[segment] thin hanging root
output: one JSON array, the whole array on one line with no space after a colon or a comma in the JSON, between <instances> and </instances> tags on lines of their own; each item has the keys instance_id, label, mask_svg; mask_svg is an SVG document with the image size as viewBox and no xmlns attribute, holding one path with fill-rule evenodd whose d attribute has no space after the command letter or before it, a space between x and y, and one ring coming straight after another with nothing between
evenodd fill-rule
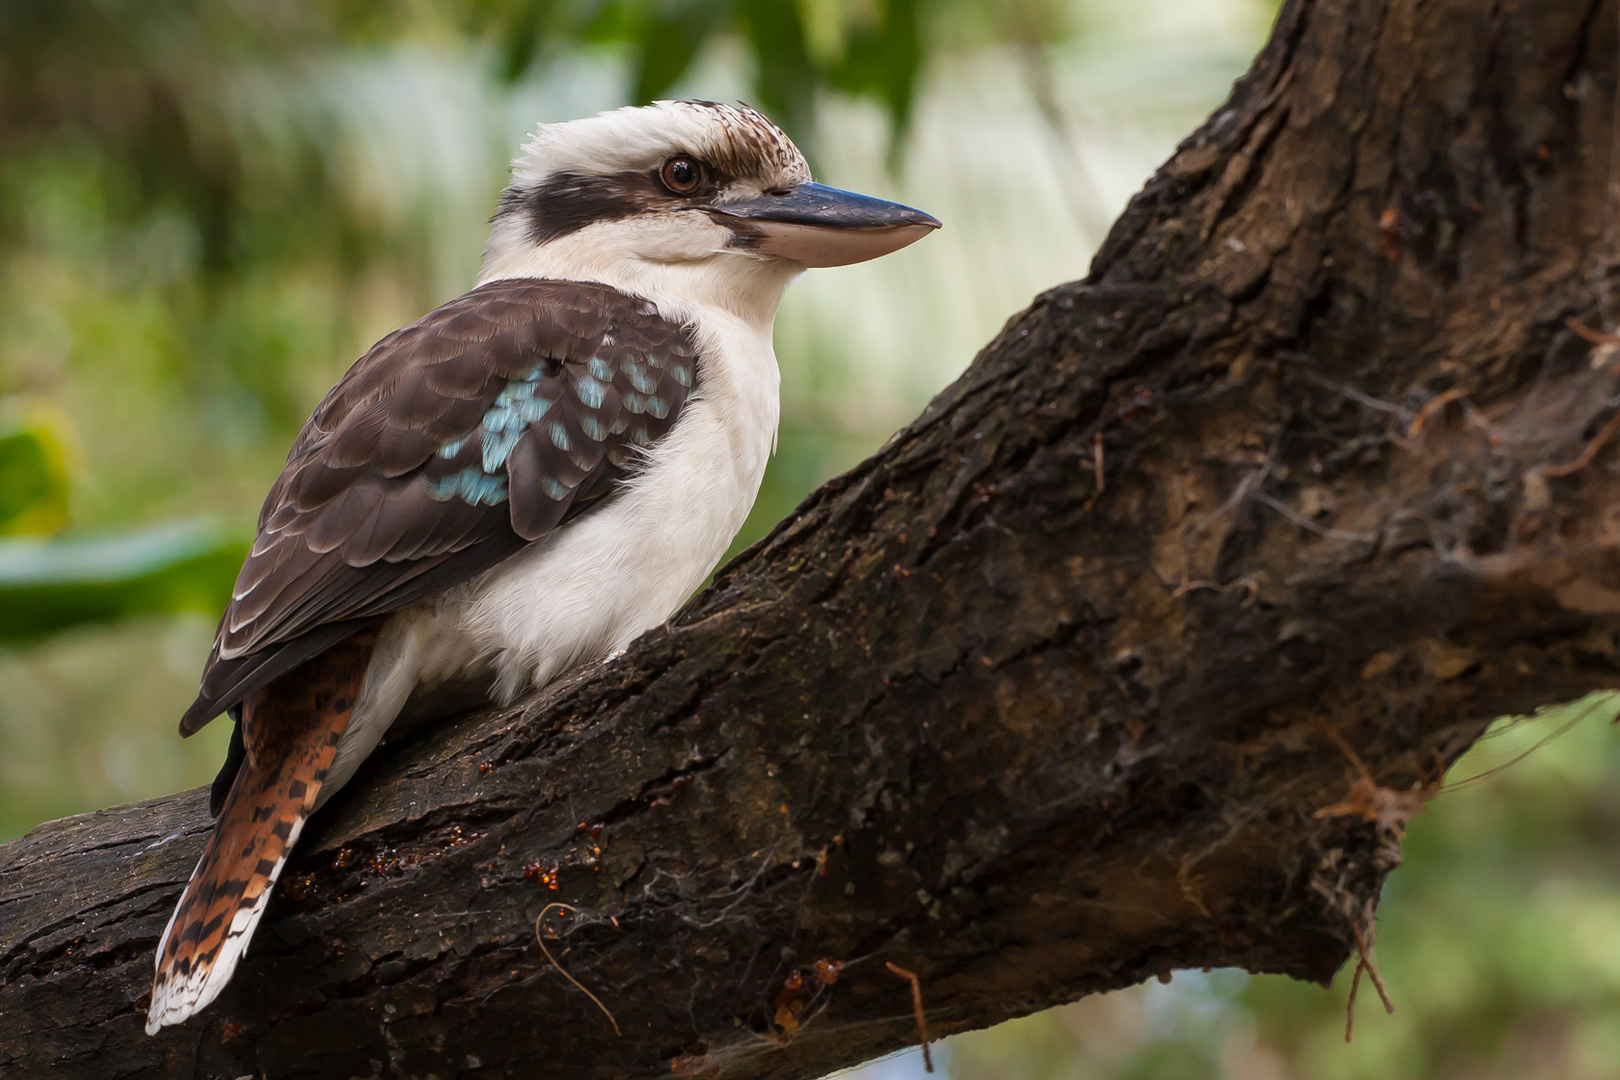
<instances>
[{"instance_id":1,"label":"thin hanging root","mask_svg":"<svg viewBox=\"0 0 1620 1080\"><path fill-rule=\"evenodd\" d=\"M900 967L892 962L886 962L886 966L891 972L910 981L915 1018L921 1041L921 1046L926 1072L934 1073L930 1050L919 977L915 973Z\"/></svg>"},{"instance_id":2,"label":"thin hanging root","mask_svg":"<svg viewBox=\"0 0 1620 1080\"><path fill-rule=\"evenodd\" d=\"M1541 471L1546 477L1565 477L1586 468L1620 427L1620 411L1617 411L1575 459L1562 465L1544 467Z\"/></svg>"},{"instance_id":3,"label":"thin hanging root","mask_svg":"<svg viewBox=\"0 0 1620 1080\"><path fill-rule=\"evenodd\" d=\"M1588 343L1597 347L1609 347L1620 346L1620 336L1592 329L1576 318L1572 316L1565 319L1565 325Z\"/></svg>"},{"instance_id":4,"label":"thin hanging root","mask_svg":"<svg viewBox=\"0 0 1620 1080\"><path fill-rule=\"evenodd\" d=\"M1359 987L1359 983L1362 969L1359 959L1353 974L1352 984L1347 1001L1346 1012L1346 1024L1344 1037L1346 1044L1351 1043L1353 1034L1354 1012L1354 1007Z\"/></svg>"},{"instance_id":5,"label":"thin hanging root","mask_svg":"<svg viewBox=\"0 0 1620 1080\"><path fill-rule=\"evenodd\" d=\"M1395 1008L1385 988L1375 964L1372 960L1360 927L1352 927L1357 943L1359 958L1359 966L1366 970L1379 996L1387 1014L1394 1015Z\"/></svg>"},{"instance_id":6,"label":"thin hanging root","mask_svg":"<svg viewBox=\"0 0 1620 1080\"><path fill-rule=\"evenodd\" d=\"M1433 415L1443 409L1449 404L1462 398L1465 394L1462 390L1454 388L1437 395L1426 402L1411 422L1407 434L1408 438L1416 437Z\"/></svg>"},{"instance_id":7,"label":"thin hanging root","mask_svg":"<svg viewBox=\"0 0 1620 1080\"><path fill-rule=\"evenodd\" d=\"M571 983L591 1000L607 1017L612 1025L617 1036L622 1037L622 1032L614 1016L596 995L584 986L553 957L541 934L541 922L552 909L560 909L576 914L578 909L571 905L558 902L554 902L545 906L537 917L535 927L537 941L549 962Z\"/></svg>"},{"instance_id":8,"label":"thin hanging root","mask_svg":"<svg viewBox=\"0 0 1620 1080\"><path fill-rule=\"evenodd\" d=\"M1371 958L1363 935L1359 926L1352 926L1357 946L1358 956L1347 1004L1345 1039L1346 1043L1351 1042L1353 1030L1354 1007L1362 971L1367 972L1388 1014L1393 1015L1395 1008L1387 993L1377 969Z\"/></svg>"}]
</instances>

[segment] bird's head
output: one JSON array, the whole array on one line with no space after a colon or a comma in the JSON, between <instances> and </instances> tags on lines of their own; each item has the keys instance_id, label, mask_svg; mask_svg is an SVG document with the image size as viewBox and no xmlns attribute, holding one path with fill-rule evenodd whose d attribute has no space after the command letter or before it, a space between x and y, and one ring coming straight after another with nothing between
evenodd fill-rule
<instances>
[{"instance_id":1,"label":"bird's head","mask_svg":"<svg viewBox=\"0 0 1620 1080\"><path fill-rule=\"evenodd\" d=\"M514 160L511 180L494 219L480 282L520 275L598 281L629 290L730 307L746 315L772 316L786 284L806 267L837 266L868 260L905 247L939 226L937 219L909 207L813 183L805 158L783 131L755 109L707 102L659 102L649 106L622 108L582 120L542 125Z\"/></svg>"}]
</instances>

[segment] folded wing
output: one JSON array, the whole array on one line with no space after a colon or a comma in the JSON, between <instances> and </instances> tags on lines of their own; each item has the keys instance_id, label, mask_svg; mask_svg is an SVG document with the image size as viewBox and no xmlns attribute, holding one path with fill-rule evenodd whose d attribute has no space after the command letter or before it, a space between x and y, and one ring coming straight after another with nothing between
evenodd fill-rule
<instances>
[{"instance_id":1,"label":"folded wing","mask_svg":"<svg viewBox=\"0 0 1620 1080\"><path fill-rule=\"evenodd\" d=\"M196 701L180 722L187 735L271 680L348 636L373 616L393 611L474 577L610 494L635 471L642 452L673 426L697 381L696 349L687 328L663 318L650 303L600 284L520 279L494 282L466 294L383 339L363 356L321 403L303 430L261 511L258 533L224 614Z\"/></svg>"}]
</instances>

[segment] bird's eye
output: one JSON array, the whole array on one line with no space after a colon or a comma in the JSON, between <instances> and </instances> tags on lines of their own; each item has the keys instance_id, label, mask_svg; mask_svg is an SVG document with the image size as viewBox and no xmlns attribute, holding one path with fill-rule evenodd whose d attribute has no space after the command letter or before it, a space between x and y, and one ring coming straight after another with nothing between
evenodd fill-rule
<instances>
[{"instance_id":1,"label":"bird's eye","mask_svg":"<svg viewBox=\"0 0 1620 1080\"><path fill-rule=\"evenodd\" d=\"M671 192L682 195L689 194L696 190L702 181L702 170L700 165L690 157L677 156L668 160L660 169L660 180Z\"/></svg>"}]
</instances>

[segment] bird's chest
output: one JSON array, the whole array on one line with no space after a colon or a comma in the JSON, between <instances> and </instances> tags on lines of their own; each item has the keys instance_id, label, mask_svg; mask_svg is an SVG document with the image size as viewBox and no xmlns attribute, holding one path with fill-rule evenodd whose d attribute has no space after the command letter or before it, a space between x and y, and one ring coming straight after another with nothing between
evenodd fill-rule
<instances>
[{"instance_id":1,"label":"bird's chest","mask_svg":"<svg viewBox=\"0 0 1620 1080\"><path fill-rule=\"evenodd\" d=\"M698 386L672 429L647 451L642 468L611 497L465 587L435 611L423 675L430 681L492 666L502 698L546 682L567 668L623 649L640 633L663 622L699 587L728 548L752 507L774 444L779 416L777 367L768 334L724 322L699 326Z\"/></svg>"}]
</instances>

